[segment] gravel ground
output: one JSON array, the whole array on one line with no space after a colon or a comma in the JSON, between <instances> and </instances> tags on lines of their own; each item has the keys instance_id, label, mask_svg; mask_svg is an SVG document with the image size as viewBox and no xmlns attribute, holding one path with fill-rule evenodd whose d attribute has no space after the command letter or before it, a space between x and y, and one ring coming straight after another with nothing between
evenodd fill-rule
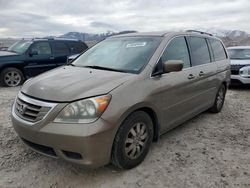
<instances>
[{"instance_id":1,"label":"gravel ground","mask_svg":"<svg viewBox=\"0 0 250 188\"><path fill-rule=\"evenodd\" d=\"M212 114L205 112L162 136L158 143L154 143L149 154L144 162L138 167L128 171L116 171L112 166L108 166L94 170L87 170L75 165L70 164L66 162L45 157L30 150L24 146L17 136L12 127L9 115L12 102L19 88L0 88L0 187L105 187L109 188L118 187L206 187L239 187L241 188L250 187L250 87L248 88L234 88L229 90L226 97L225 105L221 113L217 114Z\"/></svg>"}]
</instances>

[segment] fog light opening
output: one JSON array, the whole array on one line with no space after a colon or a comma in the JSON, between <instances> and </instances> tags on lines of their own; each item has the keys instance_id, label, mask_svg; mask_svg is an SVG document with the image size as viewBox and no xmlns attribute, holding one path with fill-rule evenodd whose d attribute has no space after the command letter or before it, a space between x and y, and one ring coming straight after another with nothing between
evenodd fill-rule
<instances>
[{"instance_id":1,"label":"fog light opening","mask_svg":"<svg viewBox=\"0 0 250 188\"><path fill-rule=\"evenodd\" d=\"M83 159L82 155L79 153L67 151L62 150L62 151L66 157L73 159L79 160Z\"/></svg>"}]
</instances>

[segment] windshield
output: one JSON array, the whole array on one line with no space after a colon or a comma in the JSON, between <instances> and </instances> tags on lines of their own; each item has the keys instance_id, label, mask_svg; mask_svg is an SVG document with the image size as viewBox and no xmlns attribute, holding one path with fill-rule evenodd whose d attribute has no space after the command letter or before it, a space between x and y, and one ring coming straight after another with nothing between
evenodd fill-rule
<instances>
[{"instance_id":1,"label":"windshield","mask_svg":"<svg viewBox=\"0 0 250 188\"><path fill-rule=\"evenodd\" d=\"M88 50L73 62L73 65L83 67L88 67L102 69L100 68L105 68L105 70L115 71L115 70L123 72L135 73L139 73L140 71L148 62L158 46L162 38L160 37L120 37L114 38L104 40Z\"/></svg>"},{"instance_id":2,"label":"windshield","mask_svg":"<svg viewBox=\"0 0 250 188\"><path fill-rule=\"evenodd\" d=\"M250 49L228 49L228 52L231 59L250 59Z\"/></svg>"},{"instance_id":3,"label":"windshield","mask_svg":"<svg viewBox=\"0 0 250 188\"><path fill-rule=\"evenodd\" d=\"M31 41L27 41L24 40L17 42L11 46L9 47L7 51L9 51L21 54L25 53L26 51L32 43Z\"/></svg>"}]
</instances>

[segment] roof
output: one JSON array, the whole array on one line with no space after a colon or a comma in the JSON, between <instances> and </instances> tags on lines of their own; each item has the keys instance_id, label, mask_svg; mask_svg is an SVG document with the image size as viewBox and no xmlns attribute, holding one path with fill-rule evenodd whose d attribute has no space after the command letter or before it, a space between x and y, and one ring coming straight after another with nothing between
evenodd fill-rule
<instances>
[{"instance_id":1,"label":"roof","mask_svg":"<svg viewBox=\"0 0 250 188\"><path fill-rule=\"evenodd\" d=\"M234 46L233 47L229 47L226 49L250 49L250 46Z\"/></svg>"},{"instance_id":2,"label":"roof","mask_svg":"<svg viewBox=\"0 0 250 188\"><path fill-rule=\"evenodd\" d=\"M164 36L169 33L172 33L169 31L160 31L156 32L137 32L125 34L110 36L113 38L127 36L125 37L130 36Z\"/></svg>"}]
</instances>

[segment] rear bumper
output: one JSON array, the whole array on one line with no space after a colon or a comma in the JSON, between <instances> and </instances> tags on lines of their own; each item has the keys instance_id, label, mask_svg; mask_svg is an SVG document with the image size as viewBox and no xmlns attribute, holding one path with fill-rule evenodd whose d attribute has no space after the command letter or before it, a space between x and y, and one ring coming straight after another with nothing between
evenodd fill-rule
<instances>
[{"instance_id":1,"label":"rear bumper","mask_svg":"<svg viewBox=\"0 0 250 188\"><path fill-rule=\"evenodd\" d=\"M12 111L12 120L14 128L17 133L21 138L26 145L37 152L54 158L58 158L92 168L96 168L108 164L110 160L112 145L115 132L114 128L107 122L101 119L93 123L89 124L68 124L50 123L43 126L39 125L35 125L31 126L27 124L21 119Z\"/></svg>"},{"instance_id":2,"label":"rear bumper","mask_svg":"<svg viewBox=\"0 0 250 188\"><path fill-rule=\"evenodd\" d=\"M243 84L250 84L250 76L249 78L240 76L241 75L231 75L231 84L239 83L240 85L240 83Z\"/></svg>"}]
</instances>

